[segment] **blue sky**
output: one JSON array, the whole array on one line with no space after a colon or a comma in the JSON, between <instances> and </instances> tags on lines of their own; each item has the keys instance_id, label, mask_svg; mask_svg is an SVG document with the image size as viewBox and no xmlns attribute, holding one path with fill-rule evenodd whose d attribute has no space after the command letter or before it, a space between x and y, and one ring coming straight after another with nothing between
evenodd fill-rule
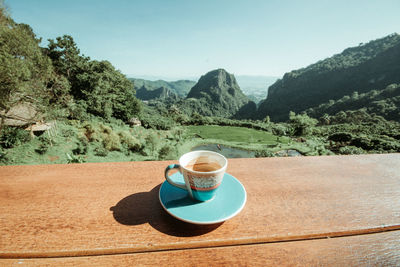
<instances>
[{"instance_id":1,"label":"blue sky","mask_svg":"<svg viewBox=\"0 0 400 267\"><path fill-rule=\"evenodd\" d=\"M130 77L146 75L175 78L196 77L216 68L224 68L228 71L237 75L249 75L282 76L285 72L304 67L317 61L341 52L346 48L400 31L400 0L337 0L333 1L321 0L308 1L292 0L205 0L201 1L189 0L69 0L4 0L12 17L17 22L30 24L38 36L43 38L43 45L47 45L47 39L67 34L72 36L83 54L97 60L108 60L118 69Z\"/></svg>"}]
</instances>

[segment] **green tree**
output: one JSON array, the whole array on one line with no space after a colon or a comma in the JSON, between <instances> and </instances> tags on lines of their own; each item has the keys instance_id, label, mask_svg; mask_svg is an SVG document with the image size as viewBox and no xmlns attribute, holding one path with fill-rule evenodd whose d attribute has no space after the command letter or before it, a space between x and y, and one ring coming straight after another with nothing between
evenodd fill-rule
<instances>
[{"instance_id":1,"label":"green tree","mask_svg":"<svg viewBox=\"0 0 400 267\"><path fill-rule=\"evenodd\" d=\"M50 60L39 46L40 40L35 35L29 25L15 23L6 13L3 6L0 3L0 109L2 116L0 122L0 132L6 114L12 107L18 103L29 102L34 105L36 109L44 113L49 104L57 102L59 97L65 94L68 86L60 77L55 74Z\"/></svg>"},{"instance_id":2,"label":"green tree","mask_svg":"<svg viewBox=\"0 0 400 267\"><path fill-rule=\"evenodd\" d=\"M109 120L112 117L126 121L140 112L141 107L140 102L136 98L132 83L119 71L114 68L110 62L106 61L89 60L91 58L80 55L80 51L71 36L65 35L63 37L59 37L55 40L49 40L47 53L52 60L56 70L60 74L65 76L69 81L71 85L71 93L76 101L82 100L85 102L80 102L79 108L73 110L80 110L86 107L86 111L96 116L102 117Z\"/></svg>"},{"instance_id":3,"label":"green tree","mask_svg":"<svg viewBox=\"0 0 400 267\"><path fill-rule=\"evenodd\" d=\"M315 127L318 121L314 118L310 118L307 114L298 114L296 115L292 110L289 114L290 125L291 124L293 128L293 135L300 136L311 134L313 127Z\"/></svg>"},{"instance_id":4,"label":"green tree","mask_svg":"<svg viewBox=\"0 0 400 267\"><path fill-rule=\"evenodd\" d=\"M132 83L120 72L116 70L109 61L90 61L88 71L78 75L78 80L88 86L81 90L84 100L86 100L88 104L88 112L107 119L113 117L127 121L135 115L139 113L140 109L140 103L135 97Z\"/></svg>"},{"instance_id":5,"label":"green tree","mask_svg":"<svg viewBox=\"0 0 400 267\"><path fill-rule=\"evenodd\" d=\"M48 47L46 50L47 55L49 56L57 73L66 77L71 85L71 94L77 99L83 99L82 90L89 85L79 79L79 75L88 71L90 58L80 55L80 51L77 46L72 37L68 35L65 35L61 37L57 37L55 41L51 39L47 40L49 41Z\"/></svg>"}]
</instances>

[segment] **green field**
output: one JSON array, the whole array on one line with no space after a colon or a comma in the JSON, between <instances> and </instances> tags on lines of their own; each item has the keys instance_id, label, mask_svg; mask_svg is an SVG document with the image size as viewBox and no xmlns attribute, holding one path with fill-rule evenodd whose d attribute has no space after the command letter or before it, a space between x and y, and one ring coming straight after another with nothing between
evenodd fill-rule
<instances>
[{"instance_id":1,"label":"green field","mask_svg":"<svg viewBox=\"0 0 400 267\"><path fill-rule=\"evenodd\" d=\"M278 151L289 149L297 151L304 155L331 155L333 153L325 148L324 141L320 138L308 138L302 142L298 142L286 136L277 136L267 131L257 130L249 128L226 126L204 125L200 126L189 126L185 127L187 132L188 137L192 136L192 139L189 138L193 148L194 144L219 144L231 147L260 152L263 151L268 151L269 156Z\"/></svg>"},{"instance_id":2,"label":"green field","mask_svg":"<svg viewBox=\"0 0 400 267\"><path fill-rule=\"evenodd\" d=\"M204 139L208 139L219 140L229 142L233 142L245 144L260 144L269 145L279 143L288 144L288 138L282 137L278 137L269 132L246 128L240 127L225 126L207 125L203 125L201 126L187 126L188 132L193 135Z\"/></svg>"}]
</instances>

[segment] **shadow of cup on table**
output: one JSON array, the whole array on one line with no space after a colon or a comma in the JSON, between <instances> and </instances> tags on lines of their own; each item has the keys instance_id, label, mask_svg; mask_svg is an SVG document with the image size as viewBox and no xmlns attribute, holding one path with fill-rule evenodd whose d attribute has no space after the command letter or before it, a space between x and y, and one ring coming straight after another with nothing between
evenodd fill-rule
<instances>
[{"instance_id":1,"label":"shadow of cup on table","mask_svg":"<svg viewBox=\"0 0 400 267\"><path fill-rule=\"evenodd\" d=\"M112 210L114 219L121 224L126 225L140 225L148 222L153 228L165 234L180 237L189 237L203 235L216 229L224 223L220 223L209 225L197 225L184 222L177 219L168 214L162 207L159 201L159 190L161 185L158 185L148 192L141 192L129 195L122 199L114 206L109 208L111 212Z\"/></svg>"}]
</instances>

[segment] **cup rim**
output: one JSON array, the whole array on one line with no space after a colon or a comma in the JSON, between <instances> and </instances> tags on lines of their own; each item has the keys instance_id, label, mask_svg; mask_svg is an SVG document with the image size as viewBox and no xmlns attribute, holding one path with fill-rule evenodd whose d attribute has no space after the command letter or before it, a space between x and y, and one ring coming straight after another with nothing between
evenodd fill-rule
<instances>
[{"instance_id":1,"label":"cup rim","mask_svg":"<svg viewBox=\"0 0 400 267\"><path fill-rule=\"evenodd\" d=\"M180 167L189 172L197 174L213 174L221 172L226 170L228 162L227 158L221 154L213 151L205 150L198 150L194 151L191 151L184 154L179 158L179 163ZM202 153L203 152L213 154L223 158L224 162L225 162L223 166L217 170L206 172L196 171L189 169L186 168L181 162L182 158L187 155L190 154L198 153Z\"/></svg>"}]
</instances>

